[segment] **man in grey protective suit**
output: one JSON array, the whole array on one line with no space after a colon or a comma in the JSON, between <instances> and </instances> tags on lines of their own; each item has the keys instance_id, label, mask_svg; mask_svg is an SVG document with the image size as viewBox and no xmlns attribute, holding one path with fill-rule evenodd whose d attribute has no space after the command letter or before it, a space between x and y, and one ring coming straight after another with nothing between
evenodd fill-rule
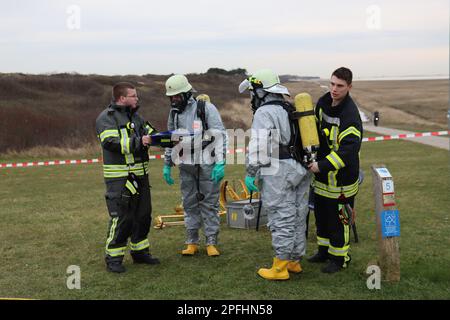
<instances>
[{"instance_id":1,"label":"man in grey protective suit","mask_svg":"<svg viewBox=\"0 0 450 320\"><path fill-rule=\"evenodd\" d=\"M247 168L247 175L245 179L245 184L250 191L259 192L258 188L255 184L255 180L258 176L261 193L262 204L268 215L268 226L272 236L272 245L275 253L272 269L260 268L257 273L262 277L269 280L289 280L289 272L296 273L302 272L300 261L306 250L306 218L308 211L309 188L312 175L298 162L292 158L288 147L291 136L291 132L288 115L282 105L286 102L283 95L289 95L287 88L281 85L279 78L275 73L268 69L261 69L244 81L238 86L241 93L248 89L251 95L251 102L254 113L249 149Z\"/></svg>"},{"instance_id":2,"label":"man in grey protective suit","mask_svg":"<svg viewBox=\"0 0 450 320\"><path fill-rule=\"evenodd\" d=\"M219 193L220 181L224 176L227 142L227 136L219 113L214 105L206 101L197 101L191 94L195 92L185 75L172 75L166 82L166 95L170 98L171 108L168 120L168 131L191 133L190 137L184 136L182 141L173 148L165 148L165 162L163 170L163 176L166 182L171 186L174 182L171 175L171 169L175 164L179 164L182 197L184 210L184 218L186 229L186 247L181 253L186 256L191 256L197 253L199 249L199 229L204 225L204 233L206 240L206 247L208 256L220 256L217 246L220 222L219 211ZM209 144L205 140L210 140Z\"/></svg>"}]
</instances>

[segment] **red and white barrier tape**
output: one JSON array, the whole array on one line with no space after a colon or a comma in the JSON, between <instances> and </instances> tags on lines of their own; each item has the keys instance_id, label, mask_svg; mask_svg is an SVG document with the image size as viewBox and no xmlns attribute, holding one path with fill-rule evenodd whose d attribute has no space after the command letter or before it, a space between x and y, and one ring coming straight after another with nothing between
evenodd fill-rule
<instances>
[{"instance_id":1,"label":"red and white barrier tape","mask_svg":"<svg viewBox=\"0 0 450 320\"><path fill-rule=\"evenodd\" d=\"M11 163L2 163L0 164L0 168L11 168L22 167L43 166L63 165L70 164L87 164L98 163L102 161L102 160L103 159L99 158L97 159L93 159L71 160L63 160L45 161L33 162Z\"/></svg>"},{"instance_id":2,"label":"red and white barrier tape","mask_svg":"<svg viewBox=\"0 0 450 320\"><path fill-rule=\"evenodd\" d=\"M0 168L14 168L23 167L46 166L60 165L75 164L83 164L102 163L101 157L96 159L69 160L40 161L38 162L6 163L0 163ZM420 133L404 134L385 136L363 138L362 142L382 141L389 140L401 139L422 137L437 136L450 135L450 130L446 131ZM157 155L149 155L149 160L159 159L163 159L164 155L159 154ZM233 149L227 151L227 154L240 153L244 152L243 148L233 150Z\"/></svg>"},{"instance_id":3,"label":"red and white barrier tape","mask_svg":"<svg viewBox=\"0 0 450 320\"><path fill-rule=\"evenodd\" d=\"M419 133L403 134L396 135L384 136L373 137L363 138L362 142L378 141L391 140L398 139L415 138L420 137L439 136L448 135L450 134L450 130L446 131L432 132Z\"/></svg>"}]
</instances>

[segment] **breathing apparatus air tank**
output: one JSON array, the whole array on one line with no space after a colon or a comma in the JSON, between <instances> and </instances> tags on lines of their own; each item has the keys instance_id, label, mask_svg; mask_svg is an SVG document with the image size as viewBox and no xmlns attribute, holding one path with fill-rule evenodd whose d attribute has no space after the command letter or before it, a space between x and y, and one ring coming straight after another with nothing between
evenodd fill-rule
<instances>
[{"instance_id":1,"label":"breathing apparatus air tank","mask_svg":"<svg viewBox=\"0 0 450 320\"><path fill-rule=\"evenodd\" d=\"M314 109L311 96L307 93L300 93L295 96L295 100L294 102L297 114L300 115L298 119L301 137L302 142L303 150L305 154L303 161L304 163L308 163L315 162L317 158L317 151L319 148L319 140L315 118Z\"/></svg>"},{"instance_id":2,"label":"breathing apparatus air tank","mask_svg":"<svg viewBox=\"0 0 450 320\"><path fill-rule=\"evenodd\" d=\"M198 100L203 100L203 101L211 103L211 101L210 97L206 94L200 94L195 98Z\"/></svg>"}]
</instances>

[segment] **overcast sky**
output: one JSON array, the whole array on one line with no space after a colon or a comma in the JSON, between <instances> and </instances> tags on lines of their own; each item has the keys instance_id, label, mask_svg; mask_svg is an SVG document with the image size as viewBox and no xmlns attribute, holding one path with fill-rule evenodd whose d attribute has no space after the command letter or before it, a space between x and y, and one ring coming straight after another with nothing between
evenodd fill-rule
<instances>
[{"instance_id":1,"label":"overcast sky","mask_svg":"<svg viewBox=\"0 0 450 320\"><path fill-rule=\"evenodd\" d=\"M204 72L212 66L226 69L245 68L251 73L260 68L272 68L276 73L327 77L337 66L349 66L357 78L416 75L449 75L449 0L366 0L316 1L280 0L276 1L194 0L178 1L104 0L25 0L9 1L3 0L0 12L0 72L17 72L32 73L65 72L111 74L159 74Z\"/></svg>"}]
</instances>

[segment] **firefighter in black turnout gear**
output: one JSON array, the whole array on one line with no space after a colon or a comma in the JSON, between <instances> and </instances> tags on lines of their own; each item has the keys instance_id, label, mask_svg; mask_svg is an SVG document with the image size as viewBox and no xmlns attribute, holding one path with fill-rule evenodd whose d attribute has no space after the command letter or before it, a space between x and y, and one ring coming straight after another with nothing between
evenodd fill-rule
<instances>
[{"instance_id":1,"label":"firefighter in black turnout gear","mask_svg":"<svg viewBox=\"0 0 450 320\"><path fill-rule=\"evenodd\" d=\"M308 260L312 262L329 262L321 271L325 273L334 273L346 267L350 261L349 248L350 227L349 221L345 216L345 204L349 204L353 208L354 198L358 191L359 161L359 153L361 145L363 130L358 108L352 99L349 92L352 86L352 73L349 69L342 67L333 72L331 79L330 91L318 100L315 112L320 140L320 148L318 152L318 161L309 165L309 169L315 174L314 187L316 225L317 229L318 252Z\"/></svg>"},{"instance_id":2,"label":"firefighter in black turnout gear","mask_svg":"<svg viewBox=\"0 0 450 320\"><path fill-rule=\"evenodd\" d=\"M159 264L159 260L150 254L148 235L151 223L151 198L148 171L149 159L148 155L149 135L156 130L138 114L138 99L135 87L129 83L124 82L116 84L113 88L113 101L98 117L96 121L96 131L102 147L103 155L103 169L106 188L105 198L110 217L105 250L107 271L120 273L126 271L122 263L128 243L130 237L130 252L134 263Z\"/></svg>"}]
</instances>

